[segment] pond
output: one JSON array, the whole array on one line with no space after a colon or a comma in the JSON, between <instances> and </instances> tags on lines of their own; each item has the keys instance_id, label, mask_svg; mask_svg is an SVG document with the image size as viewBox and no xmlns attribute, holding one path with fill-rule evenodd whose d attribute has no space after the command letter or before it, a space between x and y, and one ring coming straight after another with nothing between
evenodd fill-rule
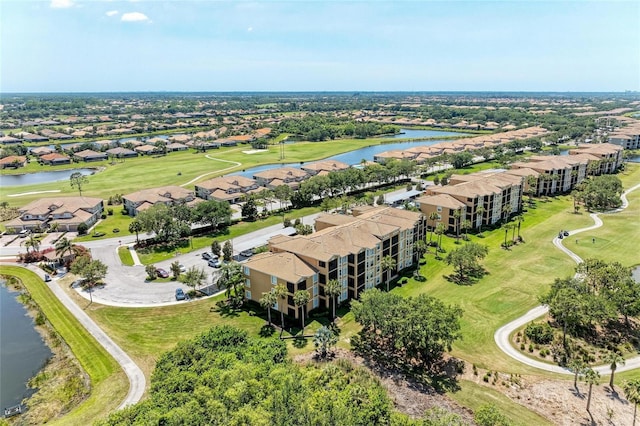
<instances>
[{"instance_id":1,"label":"pond","mask_svg":"<svg viewBox=\"0 0 640 426\"><path fill-rule=\"evenodd\" d=\"M51 355L51 351L45 344L39 333L35 330L32 318L27 315L27 310L16 298L19 293L11 291L5 286L5 282L0 280L0 372L0 404L3 408L18 405L23 399L32 395L35 391L28 388L27 383L29 379L37 374L40 369L44 366Z\"/></svg>"},{"instance_id":2,"label":"pond","mask_svg":"<svg viewBox=\"0 0 640 426\"><path fill-rule=\"evenodd\" d=\"M408 138L412 139L434 137L470 136L470 133L464 133L445 131L431 130L413 129L401 128L399 134L389 135L382 136L385 138L397 139L404 138Z\"/></svg>"},{"instance_id":3,"label":"pond","mask_svg":"<svg viewBox=\"0 0 640 426\"><path fill-rule=\"evenodd\" d=\"M71 175L76 172L80 172L84 175L91 175L95 173L97 169L71 169L67 170L63 170L29 173L17 175L0 175L0 186L4 187L25 185L42 183L46 183L58 181L68 181Z\"/></svg>"},{"instance_id":4,"label":"pond","mask_svg":"<svg viewBox=\"0 0 640 426\"><path fill-rule=\"evenodd\" d=\"M433 145L442 142L447 142L447 140L430 140L426 141L400 142L369 146L345 153L332 156L324 160L336 160L351 165L357 165L363 160L372 161L375 155L386 151L397 150L402 150L413 147ZM291 167L300 168L304 163L288 163L264 165L246 169L240 172L232 173L234 175L239 175L251 178L255 173L279 167ZM321 143L334 143L332 142L318 142ZM286 155L286 147L285 149L285 157Z\"/></svg>"}]
</instances>

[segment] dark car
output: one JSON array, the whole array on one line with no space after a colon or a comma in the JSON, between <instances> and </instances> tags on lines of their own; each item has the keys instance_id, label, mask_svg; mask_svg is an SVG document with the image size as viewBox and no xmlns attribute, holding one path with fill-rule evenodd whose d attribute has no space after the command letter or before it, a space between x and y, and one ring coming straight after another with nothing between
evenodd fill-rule
<instances>
[{"instance_id":1,"label":"dark car","mask_svg":"<svg viewBox=\"0 0 640 426\"><path fill-rule=\"evenodd\" d=\"M186 298L186 296L184 292L181 288L177 288L175 292L175 297L177 301L185 300Z\"/></svg>"},{"instance_id":2,"label":"dark car","mask_svg":"<svg viewBox=\"0 0 640 426\"><path fill-rule=\"evenodd\" d=\"M161 268L157 268L156 270L156 274L161 278L167 278L169 277L169 273L165 270Z\"/></svg>"},{"instance_id":3,"label":"dark car","mask_svg":"<svg viewBox=\"0 0 640 426\"><path fill-rule=\"evenodd\" d=\"M563 230L565 231L562 231L563 236L569 236L569 232L567 230Z\"/></svg>"},{"instance_id":4,"label":"dark car","mask_svg":"<svg viewBox=\"0 0 640 426\"><path fill-rule=\"evenodd\" d=\"M563 233L561 232L559 232L558 237L559 239L563 239Z\"/></svg>"}]
</instances>

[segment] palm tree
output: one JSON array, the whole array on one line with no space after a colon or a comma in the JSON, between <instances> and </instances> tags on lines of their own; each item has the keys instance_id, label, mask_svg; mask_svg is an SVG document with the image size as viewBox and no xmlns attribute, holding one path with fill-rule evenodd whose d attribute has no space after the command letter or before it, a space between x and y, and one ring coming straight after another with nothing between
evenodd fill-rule
<instances>
[{"instance_id":1,"label":"palm tree","mask_svg":"<svg viewBox=\"0 0 640 426\"><path fill-rule=\"evenodd\" d=\"M234 300L234 304L240 298L244 296L238 293L242 291L241 287L244 280L240 264L236 262L230 262L222 265L220 276L218 280L218 286L225 287L225 294L227 297L228 301Z\"/></svg>"},{"instance_id":2,"label":"palm tree","mask_svg":"<svg viewBox=\"0 0 640 426\"><path fill-rule=\"evenodd\" d=\"M295 306L301 308L302 335L304 336L305 322L305 310L304 308L308 303L310 299L310 293L306 290L299 290L294 293L293 297Z\"/></svg>"},{"instance_id":3,"label":"palm tree","mask_svg":"<svg viewBox=\"0 0 640 426\"><path fill-rule=\"evenodd\" d=\"M438 250L441 250L441 245L442 237L444 234L446 230L445 225L441 223L438 223L434 232L438 235L437 247L436 252L438 252Z\"/></svg>"},{"instance_id":4,"label":"palm tree","mask_svg":"<svg viewBox=\"0 0 640 426\"><path fill-rule=\"evenodd\" d=\"M599 382L600 374L596 371L591 368L586 368L584 376L585 376L585 381L589 386L589 390L587 402L587 412L589 412L592 392L592 388L595 383L596 386Z\"/></svg>"},{"instance_id":5,"label":"palm tree","mask_svg":"<svg viewBox=\"0 0 640 426\"><path fill-rule=\"evenodd\" d=\"M29 248L32 248L34 252L38 251L40 247L40 240L32 233L30 233L27 239L23 243L27 250L27 253L29 253Z\"/></svg>"},{"instance_id":6,"label":"palm tree","mask_svg":"<svg viewBox=\"0 0 640 426\"><path fill-rule=\"evenodd\" d=\"M464 233L464 239L467 240L468 240L468 232L467 234L468 229L472 226L471 221L467 220L469 219L463 219L461 223L461 227Z\"/></svg>"},{"instance_id":7,"label":"palm tree","mask_svg":"<svg viewBox=\"0 0 640 426\"><path fill-rule=\"evenodd\" d=\"M529 200L529 204L532 204L533 200L533 194L534 196L537 191L538 183L538 178L535 176L530 176L527 178L528 190Z\"/></svg>"},{"instance_id":8,"label":"palm tree","mask_svg":"<svg viewBox=\"0 0 640 426\"><path fill-rule=\"evenodd\" d=\"M416 254L417 260L421 259L428 250L428 247L426 242L422 240L418 240L414 245L414 250Z\"/></svg>"},{"instance_id":9,"label":"palm tree","mask_svg":"<svg viewBox=\"0 0 640 426\"><path fill-rule=\"evenodd\" d=\"M606 355L603 360L610 365L611 372L609 384L610 388L614 391L614 375L617 368L618 364L625 365L625 359L618 352L614 351L609 351Z\"/></svg>"},{"instance_id":10,"label":"palm tree","mask_svg":"<svg viewBox=\"0 0 640 426\"><path fill-rule=\"evenodd\" d=\"M510 216L513 211L512 206L509 204L507 204L503 206L502 210L503 216L504 214L503 220L506 221L508 220Z\"/></svg>"},{"instance_id":11,"label":"palm tree","mask_svg":"<svg viewBox=\"0 0 640 426\"><path fill-rule=\"evenodd\" d=\"M130 223L129 228L129 232L131 232L135 233L136 237L136 244L139 244L139 238L138 234L143 230L142 225L139 220L135 219Z\"/></svg>"},{"instance_id":12,"label":"palm tree","mask_svg":"<svg viewBox=\"0 0 640 426\"><path fill-rule=\"evenodd\" d=\"M440 219L439 218L439 214L437 212L433 212L429 215L429 219L433 221L433 226L431 227L431 231L429 241L430 242L432 241L432 237L436 226L436 220Z\"/></svg>"},{"instance_id":13,"label":"palm tree","mask_svg":"<svg viewBox=\"0 0 640 426\"><path fill-rule=\"evenodd\" d=\"M484 214L486 211L484 207L483 206L479 206L476 210L477 215L480 215L481 218L479 228L479 232L481 233L482 226L484 219Z\"/></svg>"},{"instance_id":14,"label":"palm tree","mask_svg":"<svg viewBox=\"0 0 640 426\"><path fill-rule=\"evenodd\" d=\"M452 215L455 220L456 238L456 242L459 242L460 226L460 222L461 216L462 214L460 209L454 211Z\"/></svg>"},{"instance_id":15,"label":"palm tree","mask_svg":"<svg viewBox=\"0 0 640 426\"><path fill-rule=\"evenodd\" d=\"M586 367L586 364L582 358L572 358L568 364L568 369L574 373L574 386L577 390L577 383L578 377L583 374Z\"/></svg>"},{"instance_id":16,"label":"palm tree","mask_svg":"<svg viewBox=\"0 0 640 426\"><path fill-rule=\"evenodd\" d=\"M270 328L272 324L271 317L271 310L272 306L276 304L278 300L278 296L272 287L271 291L263 293L263 297L258 301L262 307L267 309L268 315L268 324Z\"/></svg>"},{"instance_id":17,"label":"palm tree","mask_svg":"<svg viewBox=\"0 0 640 426\"><path fill-rule=\"evenodd\" d=\"M629 402L633 403L634 407L633 426L635 426L636 422L636 416L637 406L640 401L640 379L632 379L634 380L625 381L623 384L623 389L625 396Z\"/></svg>"},{"instance_id":18,"label":"palm tree","mask_svg":"<svg viewBox=\"0 0 640 426\"><path fill-rule=\"evenodd\" d=\"M521 214L519 215L517 215L515 219L517 223L518 238L520 241L520 232L521 224L524 220L524 216Z\"/></svg>"},{"instance_id":19,"label":"palm tree","mask_svg":"<svg viewBox=\"0 0 640 426\"><path fill-rule=\"evenodd\" d=\"M390 273L393 268L394 270L396 266L396 262L394 258L389 255L387 255L381 259L381 267L384 274L385 270L387 272L387 276L386 283L387 292L389 291Z\"/></svg>"},{"instance_id":20,"label":"palm tree","mask_svg":"<svg viewBox=\"0 0 640 426\"><path fill-rule=\"evenodd\" d=\"M335 279L331 279L333 280L329 280L325 286L325 294L331 298L332 302L332 307L333 315L332 317L335 321L336 313L336 306L337 302L336 298L342 293L342 286L340 282Z\"/></svg>"},{"instance_id":21,"label":"palm tree","mask_svg":"<svg viewBox=\"0 0 640 426\"><path fill-rule=\"evenodd\" d=\"M63 257L66 252L69 252L70 255L73 254L73 244L70 240L65 237L63 237L55 243L55 250L56 256L61 257Z\"/></svg>"},{"instance_id":22,"label":"palm tree","mask_svg":"<svg viewBox=\"0 0 640 426\"><path fill-rule=\"evenodd\" d=\"M283 306L279 306L278 309L280 311L281 319L281 335L284 328L284 305L284 301L286 301L288 295L288 291L286 285L279 283L273 289L276 296L283 302L282 304Z\"/></svg>"},{"instance_id":23,"label":"palm tree","mask_svg":"<svg viewBox=\"0 0 640 426\"><path fill-rule=\"evenodd\" d=\"M314 336L314 345L318 353L318 359L324 359L328 356L329 349L337 343L338 339L335 333L329 328L325 326L321 326L318 330Z\"/></svg>"},{"instance_id":24,"label":"palm tree","mask_svg":"<svg viewBox=\"0 0 640 426\"><path fill-rule=\"evenodd\" d=\"M511 227L511 225L507 224L506 223L504 227L505 229L504 246L504 248L508 248L507 243L508 232Z\"/></svg>"}]
</instances>

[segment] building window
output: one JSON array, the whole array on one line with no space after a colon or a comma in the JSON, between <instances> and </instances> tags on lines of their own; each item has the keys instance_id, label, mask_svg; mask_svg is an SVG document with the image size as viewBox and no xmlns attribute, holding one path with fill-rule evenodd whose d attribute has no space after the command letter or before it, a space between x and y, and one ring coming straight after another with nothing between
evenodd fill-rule
<instances>
[{"instance_id":1,"label":"building window","mask_svg":"<svg viewBox=\"0 0 640 426\"><path fill-rule=\"evenodd\" d=\"M273 275L271 275L271 283L272 285L276 285L277 283L277 277Z\"/></svg>"},{"instance_id":2,"label":"building window","mask_svg":"<svg viewBox=\"0 0 640 426\"><path fill-rule=\"evenodd\" d=\"M246 299L251 300L251 291L247 290L245 292Z\"/></svg>"},{"instance_id":3,"label":"building window","mask_svg":"<svg viewBox=\"0 0 640 426\"><path fill-rule=\"evenodd\" d=\"M246 266L243 267L244 273L245 275L249 276L250 274L250 268Z\"/></svg>"},{"instance_id":4,"label":"building window","mask_svg":"<svg viewBox=\"0 0 640 426\"><path fill-rule=\"evenodd\" d=\"M316 284L318 283L318 273L315 273L313 276L313 283Z\"/></svg>"},{"instance_id":5,"label":"building window","mask_svg":"<svg viewBox=\"0 0 640 426\"><path fill-rule=\"evenodd\" d=\"M440 206L438 206L436 210L437 210L438 213L442 212L442 207Z\"/></svg>"},{"instance_id":6,"label":"building window","mask_svg":"<svg viewBox=\"0 0 640 426\"><path fill-rule=\"evenodd\" d=\"M250 279L245 279L245 287L249 288L251 287L251 283Z\"/></svg>"}]
</instances>

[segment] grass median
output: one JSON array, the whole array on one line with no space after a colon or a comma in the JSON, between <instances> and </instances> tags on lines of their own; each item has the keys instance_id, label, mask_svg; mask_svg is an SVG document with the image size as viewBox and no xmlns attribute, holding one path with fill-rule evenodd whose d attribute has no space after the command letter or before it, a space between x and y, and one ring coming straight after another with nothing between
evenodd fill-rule
<instances>
[{"instance_id":1,"label":"grass median","mask_svg":"<svg viewBox=\"0 0 640 426\"><path fill-rule=\"evenodd\" d=\"M69 347L91 380L91 395L76 408L59 420L49 423L66 425L89 424L99 418L104 417L116 408L124 398L129 388L129 384L126 376L118 364L99 343L77 320L64 306L42 280L34 273L24 268L13 266L0 266L0 274L15 276L20 280L52 326Z\"/></svg>"}]
</instances>

